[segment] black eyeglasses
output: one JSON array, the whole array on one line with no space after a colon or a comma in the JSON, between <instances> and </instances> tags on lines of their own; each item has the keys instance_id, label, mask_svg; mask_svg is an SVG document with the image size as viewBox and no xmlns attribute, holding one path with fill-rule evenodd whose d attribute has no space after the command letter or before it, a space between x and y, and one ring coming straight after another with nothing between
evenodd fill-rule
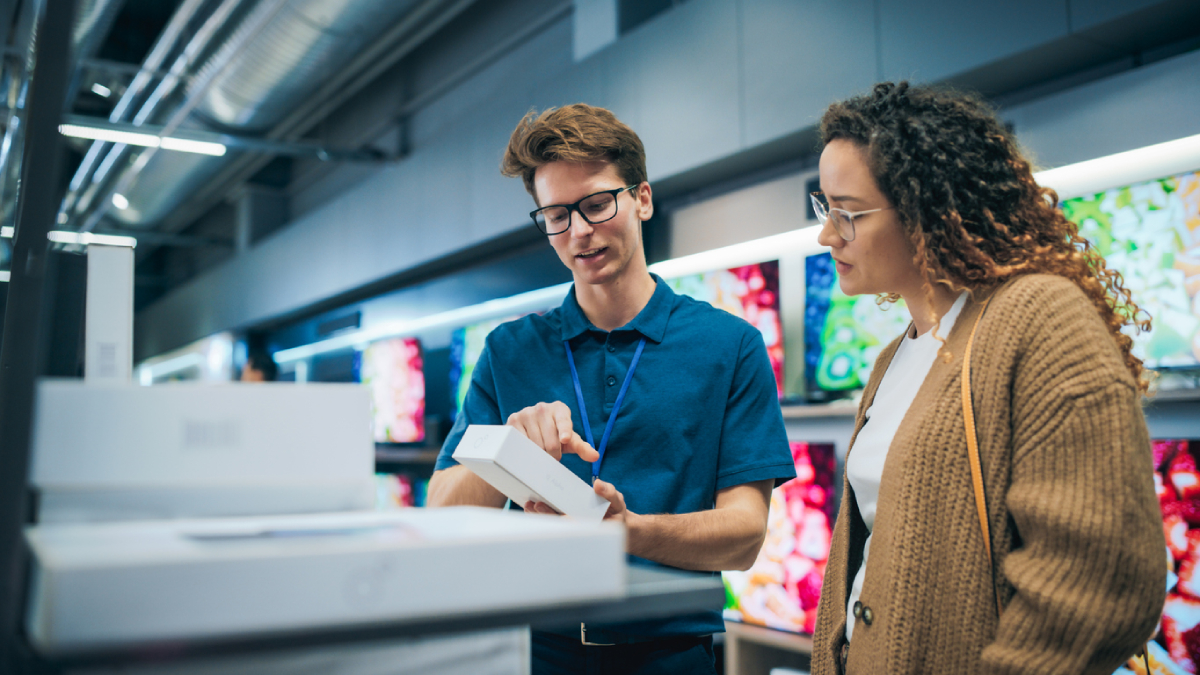
<instances>
[{"instance_id":1,"label":"black eyeglasses","mask_svg":"<svg viewBox=\"0 0 1200 675\"><path fill-rule=\"evenodd\" d=\"M530 216L538 228L546 235L557 235L569 229L571 222L570 216L572 211L577 212L587 222L594 225L610 220L617 215L617 196L622 192L636 188L641 184L637 184L593 193L572 204L549 205L530 212Z\"/></svg>"}]
</instances>

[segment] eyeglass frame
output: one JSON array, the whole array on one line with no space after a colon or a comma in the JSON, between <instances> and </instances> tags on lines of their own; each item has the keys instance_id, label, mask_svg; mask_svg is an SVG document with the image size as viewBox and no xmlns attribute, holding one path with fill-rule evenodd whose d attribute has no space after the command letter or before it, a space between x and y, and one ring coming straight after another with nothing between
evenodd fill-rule
<instances>
[{"instance_id":1,"label":"eyeglass frame","mask_svg":"<svg viewBox=\"0 0 1200 675\"><path fill-rule=\"evenodd\" d=\"M818 195L824 195L823 191L815 191L810 194L817 220L823 226L829 219L830 213L835 211L845 215L849 223L850 231L849 238L839 229L835 221L834 228L836 233L846 242L853 241L856 235L854 227L854 217L865 215L895 208L891 206L853 212L844 209L827 206L818 199Z\"/></svg>"},{"instance_id":2,"label":"eyeglass frame","mask_svg":"<svg viewBox=\"0 0 1200 675\"><path fill-rule=\"evenodd\" d=\"M552 204L533 210L528 214L538 230L547 236L554 236L567 232L572 225L571 212L578 213L585 222L594 225L612 220L619 213L619 208L614 208L614 213L607 218L597 221L593 221L586 216L579 207L585 201L601 194L612 194L615 203L620 193L640 187L641 183L639 183L623 187L599 191L589 194L572 204ZM537 221L537 214L551 208L567 208L567 225L564 229L552 233L541 227Z\"/></svg>"}]
</instances>

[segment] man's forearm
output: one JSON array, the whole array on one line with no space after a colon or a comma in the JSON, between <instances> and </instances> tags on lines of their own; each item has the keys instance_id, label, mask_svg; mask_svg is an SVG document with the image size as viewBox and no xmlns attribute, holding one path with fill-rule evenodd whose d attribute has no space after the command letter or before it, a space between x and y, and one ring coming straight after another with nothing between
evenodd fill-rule
<instances>
[{"instance_id":1,"label":"man's forearm","mask_svg":"<svg viewBox=\"0 0 1200 675\"><path fill-rule=\"evenodd\" d=\"M677 568L701 571L746 570L753 564L765 538L765 519L751 510L736 508L717 509L681 515L642 515L629 513L626 519L628 553Z\"/></svg>"},{"instance_id":2,"label":"man's forearm","mask_svg":"<svg viewBox=\"0 0 1200 675\"><path fill-rule=\"evenodd\" d=\"M426 505L432 507L470 505L502 508L507 500L505 496L465 467L460 465L435 472L428 484Z\"/></svg>"}]
</instances>

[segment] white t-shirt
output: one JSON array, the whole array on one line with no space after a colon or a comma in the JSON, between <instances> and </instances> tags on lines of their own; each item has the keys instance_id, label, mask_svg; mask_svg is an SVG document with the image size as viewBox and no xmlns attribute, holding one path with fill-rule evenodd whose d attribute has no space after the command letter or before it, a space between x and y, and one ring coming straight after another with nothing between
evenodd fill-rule
<instances>
[{"instance_id":1,"label":"white t-shirt","mask_svg":"<svg viewBox=\"0 0 1200 675\"><path fill-rule=\"evenodd\" d=\"M936 359L942 344L931 330L913 339L907 335L902 341L888 367L865 416L866 420L856 439L847 461L845 470L861 515L868 529L873 530L883 470L889 448L900 425ZM846 639L850 641L856 621L852 611L862 592L871 540L870 534L864 544L862 564L855 575L847 605ZM944 339L948 336L969 294L963 292L942 319L936 333Z\"/></svg>"}]
</instances>

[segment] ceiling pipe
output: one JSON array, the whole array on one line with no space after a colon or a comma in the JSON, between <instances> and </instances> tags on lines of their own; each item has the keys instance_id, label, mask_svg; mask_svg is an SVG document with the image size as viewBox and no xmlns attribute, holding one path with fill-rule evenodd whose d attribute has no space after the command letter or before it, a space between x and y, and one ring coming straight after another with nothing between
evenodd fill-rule
<instances>
[{"instance_id":1,"label":"ceiling pipe","mask_svg":"<svg viewBox=\"0 0 1200 675\"><path fill-rule=\"evenodd\" d=\"M293 0L279 4L274 0L265 0L244 12L222 39L201 52L204 56L192 64L187 84L178 86L174 97L151 95L147 103L172 102L159 113L134 116L134 124L156 122L166 113L165 132L220 129L238 137L240 128L277 128L281 114L292 118L297 109L309 110L314 99L312 82L337 83L340 87L378 62L358 65L363 55L392 40L397 28L404 27L403 35L421 34L422 41L442 24L441 19L464 9L474 0L427 0L423 2L390 0ZM153 227L196 192L206 189L212 175L245 153L233 153L221 159L157 152L143 151L131 162L119 162L113 153L98 168L104 170L83 189L71 217L83 221L83 230L96 228L107 215L127 227ZM115 212L110 209L112 194L120 193L128 199L129 208ZM263 140L287 140L268 132ZM176 103L185 86L184 102ZM360 50L356 38L367 46ZM241 110L228 106L241 103Z\"/></svg>"}]
</instances>

